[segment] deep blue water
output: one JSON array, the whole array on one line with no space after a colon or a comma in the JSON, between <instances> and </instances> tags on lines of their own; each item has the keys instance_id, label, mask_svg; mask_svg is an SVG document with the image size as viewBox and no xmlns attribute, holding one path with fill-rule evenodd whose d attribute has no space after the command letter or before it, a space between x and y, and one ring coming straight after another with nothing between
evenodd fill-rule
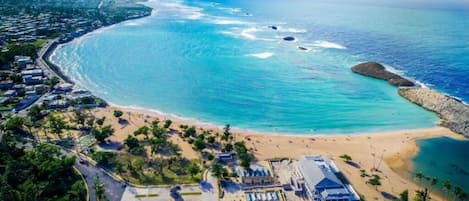
<instances>
[{"instance_id":1,"label":"deep blue water","mask_svg":"<svg viewBox=\"0 0 469 201\"><path fill-rule=\"evenodd\" d=\"M401 73L436 89L469 101L469 29L469 16L466 12L457 10L426 8L409 8L386 6L312 2L308 0L286 1L279 0L259 1L235 0L212 2L196 0L179 1L161 0L148 3L157 11L154 16L117 25L94 33L59 48L51 59L60 65L78 84L113 103L125 106L142 107L222 125L228 123L240 128L268 131L296 133L333 133L360 132L431 127L437 119L435 115L408 102L397 95L396 89L384 82L353 74L349 68L360 62L371 60L379 61ZM293 36L297 41L289 42L281 40L286 36ZM270 29L270 25L278 26L278 30ZM298 46L307 47L307 51L300 50Z\"/></svg>"},{"instance_id":2,"label":"deep blue water","mask_svg":"<svg viewBox=\"0 0 469 201\"><path fill-rule=\"evenodd\" d=\"M425 175L439 180L439 191L443 194L442 183L447 180L450 181L453 187L458 186L463 189L467 193L469 193L469 162L468 158L469 154L469 140L456 140L446 137L440 137L442 138L425 139L417 141L419 148L419 153L412 159L414 172L421 172Z\"/></svg>"}]
</instances>

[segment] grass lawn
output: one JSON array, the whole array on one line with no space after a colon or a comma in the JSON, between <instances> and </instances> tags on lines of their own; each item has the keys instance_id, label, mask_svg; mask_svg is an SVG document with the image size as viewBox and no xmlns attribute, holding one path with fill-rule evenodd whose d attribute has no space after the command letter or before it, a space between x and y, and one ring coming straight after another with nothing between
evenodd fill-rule
<instances>
[{"instance_id":1,"label":"grass lawn","mask_svg":"<svg viewBox=\"0 0 469 201\"><path fill-rule=\"evenodd\" d=\"M32 43L35 47L39 48L43 46L47 41L46 39L40 39L36 40L36 41Z\"/></svg>"},{"instance_id":2,"label":"grass lawn","mask_svg":"<svg viewBox=\"0 0 469 201\"><path fill-rule=\"evenodd\" d=\"M137 198L150 197L157 197L160 195L158 194L138 194L134 196Z\"/></svg>"},{"instance_id":3,"label":"grass lawn","mask_svg":"<svg viewBox=\"0 0 469 201\"><path fill-rule=\"evenodd\" d=\"M183 196L196 195L200 195L203 193L201 192L181 192L180 195Z\"/></svg>"},{"instance_id":4,"label":"grass lawn","mask_svg":"<svg viewBox=\"0 0 469 201\"><path fill-rule=\"evenodd\" d=\"M156 170L152 169L152 165L144 164L142 170L138 171L131 171L129 166L135 166L135 164L145 160L144 156L137 156L129 154L119 154L117 159L123 166L125 170L121 175L123 178L131 183L142 185L161 185L184 184L193 184L198 182L202 177L202 171L193 177L187 173L177 174L174 172L180 171L184 171L188 165L179 166L179 165L168 166L164 166L162 173L156 172ZM197 160L193 161L187 161L187 163L197 163Z\"/></svg>"}]
</instances>

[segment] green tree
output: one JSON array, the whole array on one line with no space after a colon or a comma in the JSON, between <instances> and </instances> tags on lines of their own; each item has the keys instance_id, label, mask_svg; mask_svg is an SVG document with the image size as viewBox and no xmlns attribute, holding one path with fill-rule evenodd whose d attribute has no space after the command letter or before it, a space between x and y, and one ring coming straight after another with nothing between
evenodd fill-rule
<instances>
[{"instance_id":1,"label":"green tree","mask_svg":"<svg viewBox=\"0 0 469 201\"><path fill-rule=\"evenodd\" d=\"M347 162L352 161L352 157L346 154L342 154L344 155L339 156L340 158Z\"/></svg>"},{"instance_id":2,"label":"green tree","mask_svg":"<svg viewBox=\"0 0 469 201\"><path fill-rule=\"evenodd\" d=\"M191 163L188 167L188 171L191 176L191 178L195 178L193 177L198 174L201 170L199 166L197 164L193 163Z\"/></svg>"},{"instance_id":3,"label":"green tree","mask_svg":"<svg viewBox=\"0 0 469 201\"><path fill-rule=\"evenodd\" d=\"M222 136L222 140L228 141L229 140L231 135L230 131L231 127L230 129L230 124L227 124L223 129L224 131Z\"/></svg>"},{"instance_id":4,"label":"green tree","mask_svg":"<svg viewBox=\"0 0 469 201\"><path fill-rule=\"evenodd\" d=\"M4 124L4 130L7 132L14 134L22 134L26 132L24 131L26 119L22 117L18 116L12 116L8 118Z\"/></svg>"},{"instance_id":5,"label":"green tree","mask_svg":"<svg viewBox=\"0 0 469 201\"><path fill-rule=\"evenodd\" d=\"M95 190L97 198L97 201L101 201L106 199L105 196L105 188L104 184L100 181L100 179L99 175L96 174L94 181L93 189Z\"/></svg>"},{"instance_id":6,"label":"green tree","mask_svg":"<svg viewBox=\"0 0 469 201\"><path fill-rule=\"evenodd\" d=\"M225 171L223 166L217 163L213 163L215 164L212 164L211 168L212 176L214 176L218 178L219 180L223 175L224 171Z\"/></svg>"},{"instance_id":7,"label":"green tree","mask_svg":"<svg viewBox=\"0 0 469 201\"><path fill-rule=\"evenodd\" d=\"M121 119L119 118L123 115L123 111L119 110L115 110L114 109L113 114L116 118Z\"/></svg>"},{"instance_id":8,"label":"green tree","mask_svg":"<svg viewBox=\"0 0 469 201\"><path fill-rule=\"evenodd\" d=\"M375 174L369 179L368 183L371 184L371 185L376 187L376 189L381 185L380 178L380 176Z\"/></svg>"},{"instance_id":9,"label":"green tree","mask_svg":"<svg viewBox=\"0 0 469 201\"><path fill-rule=\"evenodd\" d=\"M68 125L66 123L63 119L64 118L59 117L54 113L50 113L47 120L48 120L49 126L49 130L50 128L51 133L58 135L60 138L63 131L66 127L67 128Z\"/></svg>"},{"instance_id":10,"label":"green tree","mask_svg":"<svg viewBox=\"0 0 469 201\"><path fill-rule=\"evenodd\" d=\"M408 200L409 192L408 190L405 190L399 194L399 201L408 201L409 199Z\"/></svg>"},{"instance_id":11,"label":"green tree","mask_svg":"<svg viewBox=\"0 0 469 201\"><path fill-rule=\"evenodd\" d=\"M215 144L215 140L216 140L214 136L210 136L208 137L207 138L207 143L213 144L214 142Z\"/></svg>"},{"instance_id":12,"label":"green tree","mask_svg":"<svg viewBox=\"0 0 469 201\"><path fill-rule=\"evenodd\" d=\"M33 123L38 121L42 119L43 118L42 109L39 105L35 104L36 105L31 106L28 111L28 115L31 120Z\"/></svg>"},{"instance_id":13,"label":"green tree","mask_svg":"<svg viewBox=\"0 0 469 201\"><path fill-rule=\"evenodd\" d=\"M204 141L201 139L200 138L196 138L193 143L194 148L199 151L203 150L206 146Z\"/></svg>"},{"instance_id":14,"label":"green tree","mask_svg":"<svg viewBox=\"0 0 469 201\"><path fill-rule=\"evenodd\" d=\"M444 180L443 187L443 188L445 192L445 196L447 200L449 200L450 190L451 192L452 186L450 182L451 181L446 180L445 182Z\"/></svg>"},{"instance_id":15,"label":"green tree","mask_svg":"<svg viewBox=\"0 0 469 201\"><path fill-rule=\"evenodd\" d=\"M92 128L91 132L94 136L97 141L101 143L104 143L106 139L107 138L112 135L113 135L114 131L114 129L109 125L108 125L101 128Z\"/></svg>"},{"instance_id":16,"label":"green tree","mask_svg":"<svg viewBox=\"0 0 469 201\"><path fill-rule=\"evenodd\" d=\"M167 121L166 119L163 127L166 129L167 129L171 126L172 122L172 121L168 119Z\"/></svg>"},{"instance_id":17,"label":"green tree","mask_svg":"<svg viewBox=\"0 0 469 201\"><path fill-rule=\"evenodd\" d=\"M73 115L74 113L74 120L76 124L80 125L82 129L85 128L86 124L87 116L81 109L75 109Z\"/></svg>"},{"instance_id":18,"label":"green tree","mask_svg":"<svg viewBox=\"0 0 469 201\"><path fill-rule=\"evenodd\" d=\"M96 124L99 124L97 125L102 126L103 125L106 118L104 115L103 117L96 119Z\"/></svg>"},{"instance_id":19,"label":"green tree","mask_svg":"<svg viewBox=\"0 0 469 201\"><path fill-rule=\"evenodd\" d=\"M224 147L224 148L226 152L230 152L233 151L233 145L231 143L227 143Z\"/></svg>"}]
</instances>

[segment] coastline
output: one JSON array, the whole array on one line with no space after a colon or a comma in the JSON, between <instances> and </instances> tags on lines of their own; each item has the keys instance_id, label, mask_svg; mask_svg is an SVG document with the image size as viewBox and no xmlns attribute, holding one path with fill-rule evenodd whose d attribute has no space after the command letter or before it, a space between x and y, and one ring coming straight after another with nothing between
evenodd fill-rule
<instances>
[{"instance_id":1,"label":"coastline","mask_svg":"<svg viewBox=\"0 0 469 201\"><path fill-rule=\"evenodd\" d=\"M458 138L455 133L443 127L436 126L426 129L404 130L378 132L343 134L296 134L265 132L260 132L246 129L234 128L233 130L238 140L249 138L249 145L258 160L262 160L281 157L296 158L303 154L322 154L326 157L338 160L339 155L348 153L364 167L371 169L370 153L378 147L385 151L383 173L387 176L381 188L393 194L397 194L406 188L413 192L419 186L410 178L405 176L405 171L411 168L410 159L418 153L418 147L415 141L419 139L446 136ZM125 111L124 117L129 117L133 126L123 128L118 125L113 125L116 129L116 135L109 139L119 141L133 129L145 124L145 119L157 118L162 119L172 119L175 125L186 124L195 125L199 128L221 132L223 126L177 116L143 108L130 108L118 106L112 106L92 110L93 113L112 119L112 110L119 109ZM372 186L366 185L356 169L338 161L339 167L346 173L354 186L358 186L358 191L363 194L378 197L379 193ZM44 54L40 55L49 69L57 75L65 82L74 83L72 79L62 71L60 66L52 62L50 58L58 47L69 42L61 43L53 43L49 46ZM80 38L97 31L106 28L135 19L130 19L112 25L99 28L80 36ZM388 157L395 160L386 161ZM345 146L337 146L339 144Z\"/></svg>"},{"instance_id":2,"label":"coastline","mask_svg":"<svg viewBox=\"0 0 469 201\"><path fill-rule=\"evenodd\" d=\"M300 155L320 154L327 158L333 159L359 193L366 195L368 199L373 197L381 198L381 190L396 196L401 192L407 189L412 193L420 187L409 175L410 161L419 151L415 140L445 136L456 139L463 139L462 135L457 134L444 127L435 127L426 129L394 131L370 133L329 135L289 135L274 133L265 133L233 130L235 140L244 140L258 161L276 158L286 158L297 159ZM108 138L112 141L122 142L128 134L156 119L162 120L169 119L173 120L172 128L177 130L180 124L196 125L198 132L202 129L222 133L223 129L216 126L193 124L189 121L176 119L154 113L111 106L104 108L99 108L89 111L96 117L106 116L106 125L110 124L115 130L115 134ZM380 174L384 178L378 192L373 186L365 184L366 178L361 178L359 170L364 169L369 175L374 163L379 164ZM170 140L181 146L182 154L189 158L196 158L197 154L190 146L176 135L172 135ZM113 110L122 110L125 114L121 117L128 120L129 124L125 126L119 125L113 114ZM355 163L360 165L359 169L344 162L338 157L343 154L349 154ZM433 194L434 200L440 200L437 194ZM372 154L376 154L376 158L372 158Z\"/></svg>"}]
</instances>

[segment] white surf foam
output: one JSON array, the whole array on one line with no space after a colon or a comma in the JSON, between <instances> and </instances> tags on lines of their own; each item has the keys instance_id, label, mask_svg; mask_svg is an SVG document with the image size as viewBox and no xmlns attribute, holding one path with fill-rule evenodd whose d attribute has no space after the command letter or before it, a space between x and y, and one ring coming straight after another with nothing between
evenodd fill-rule
<instances>
[{"instance_id":1,"label":"white surf foam","mask_svg":"<svg viewBox=\"0 0 469 201\"><path fill-rule=\"evenodd\" d=\"M263 52L261 53L256 53L247 55L250 56L255 57L261 59L266 59L271 57L275 54L271 52Z\"/></svg>"},{"instance_id":2,"label":"white surf foam","mask_svg":"<svg viewBox=\"0 0 469 201\"><path fill-rule=\"evenodd\" d=\"M307 30L306 29L296 28L288 28L278 27L279 32L292 33L307 33Z\"/></svg>"},{"instance_id":3,"label":"white surf foam","mask_svg":"<svg viewBox=\"0 0 469 201\"><path fill-rule=\"evenodd\" d=\"M248 39L255 40L257 38L253 33L257 32L258 30L259 32L259 29L252 27L251 28L243 29L241 32L241 36L242 36Z\"/></svg>"},{"instance_id":4,"label":"white surf foam","mask_svg":"<svg viewBox=\"0 0 469 201\"><path fill-rule=\"evenodd\" d=\"M318 40L314 42L314 46L325 48L340 49L348 49L345 46L335 43L327 41L325 41Z\"/></svg>"}]
</instances>

